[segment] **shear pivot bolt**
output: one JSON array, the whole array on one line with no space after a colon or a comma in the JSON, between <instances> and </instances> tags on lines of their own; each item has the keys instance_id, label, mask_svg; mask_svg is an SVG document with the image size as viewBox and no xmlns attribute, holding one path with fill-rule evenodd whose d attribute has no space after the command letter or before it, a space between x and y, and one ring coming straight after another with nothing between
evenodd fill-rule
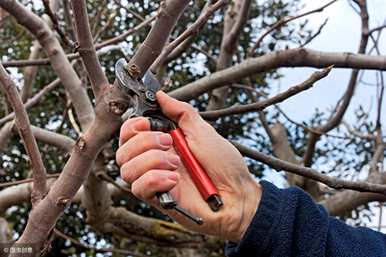
<instances>
[{"instance_id":1,"label":"shear pivot bolt","mask_svg":"<svg viewBox=\"0 0 386 257\"><path fill-rule=\"evenodd\" d=\"M145 94L146 99L148 99L150 101L154 101L156 100L155 95L152 91L146 91Z\"/></svg>"}]
</instances>

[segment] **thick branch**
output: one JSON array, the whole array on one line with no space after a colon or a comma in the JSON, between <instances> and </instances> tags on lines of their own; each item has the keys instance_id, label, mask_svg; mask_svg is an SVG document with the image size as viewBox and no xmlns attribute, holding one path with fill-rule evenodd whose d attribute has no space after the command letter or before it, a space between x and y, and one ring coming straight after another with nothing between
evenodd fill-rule
<instances>
[{"instance_id":1,"label":"thick branch","mask_svg":"<svg viewBox=\"0 0 386 257\"><path fill-rule=\"evenodd\" d=\"M35 126L31 126L32 132L36 139L37 140L44 143L55 146L67 153L71 152L72 147L75 145L75 141L72 139L64 135L60 134L44 129Z\"/></svg>"},{"instance_id":2,"label":"thick branch","mask_svg":"<svg viewBox=\"0 0 386 257\"><path fill-rule=\"evenodd\" d=\"M216 69L221 70L225 69L229 67L233 64L233 56L235 55L237 48L237 44L239 37L247 19L250 6L251 2L250 0L235 0L229 5L226 13L224 19L224 25L222 38L220 52L217 63ZM211 92L211 96L208 103L207 109L208 111L224 108L226 101L228 93L228 86L216 89Z\"/></svg>"},{"instance_id":3,"label":"thick branch","mask_svg":"<svg viewBox=\"0 0 386 257\"><path fill-rule=\"evenodd\" d=\"M104 90L109 84L107 79L103 71L97 56L93 42L93 38L91 34L88 18L85 0L71 0L74 15L75 23L75 29L78 41L77 50L79 52L82 59L89 78L91 82L95 97L97 98L99 95L101 90Z\"/></svg>"},{"instance_id":4,"label":"thick branch","mask_svg":"<svg viewBox=\"0 0 386 257\"><path fill-rule=\"evenodd\" d=\"M15 114L15 123L18 130L19 134L22 139L27 153L30 159L33 172L33 176L34 180L32 194L31 198L34 205L40 201L45 195L47 191L46 184L46 172L38 147L35 139L32 133L28 116L16 87L4 68L4 67L0 65L0 83L1 87L5 93L14 110Z\"/></svg>"},{"instance_id":5,"label":"thick branch","mask_svg":"<svg viewBox=\"0 0 386 257\"><path fill-rule=\"evenodd\" d=\"M130 74L133 78L141 78L150 66L158 56L161 52L171 32L175 26L177 21L184 10L189 3L189 0L167 0L162 2L157 19L149 33L139 49L131 59L128 65L128 70Z\"/></svg>"},{"instance_id":6,"label":"thick branch","mask_svg":"<svg viewBox=\"0 0 386 257\"><path fill-rule=\"evenodd\" d=\"M237 82L241 79L257 73L283 67L305 67L324 68L332 65L336 68L370 69L375 70L386 70L386 56L372 56L361 54L330 52L324 52L301 48L295 48L297 49L282 50L264 55L264 56L248 59L229 68L216 72L197 80L171 92L170 96L186 101L194 98L204 93L227 84Z\"/></svg>"},{"instance_id":7,"label":"thick branch","mask_svg":"<svg viewBox=\"0 0 386 257\"><path fill-rule=\"evenodd\" d=\"M328 75L332 68L332 66L321 71L313 73L307 80L300 84L292 87L285 91L275 96L265 100L255 103L243 105L238 105L223 109L211 111L202 112L200 113L203 118L209 120L214 120L226 116L245 113L261 111L267 107L281 102L295 95L312 87L314 83Z\"/></svg>"},{"instance_id":8,"label":"thick branch","mask_svg":"<svg viewBox=\"0 0 386 257\"><path fill-rule=\"evenodd\" d=\"M20 243L36 243L37 247L41 247L44 241L67 205L75 195L87 177L90 169L97 155L104 145L119 128L121 124L121 119L120 117L127 108L128 99L121 97L122 92L115 85L104 94L102 100L96 105L96 118L89 128L77 142L59 178L51 188L46 197L37 204L30 214L27 225L22 235L17 242ZM43 216L44 222L41 222Z\"/></svg>"}]
</instances>

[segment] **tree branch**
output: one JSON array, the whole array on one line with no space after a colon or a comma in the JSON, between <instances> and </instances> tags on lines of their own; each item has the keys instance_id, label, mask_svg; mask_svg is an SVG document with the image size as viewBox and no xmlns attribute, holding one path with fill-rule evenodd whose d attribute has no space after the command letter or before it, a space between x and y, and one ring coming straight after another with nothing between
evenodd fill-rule
<instances>
[{"instance_id":1,"label":"tree branch","mask_svg":"<svg viewBox=\"0 0 386 257\"><path fill-rule=\"evenodd\" d=\"M348 181L337 178L332 177L325 175L314 169L290 163L264 154L242 145L239 143L232 141L236 148L244 155L248 157L259 161L269 166L278 171L283 170L305 177L311 179L321 182L327 185L332 188L339 189L349 189L361 192L367 192L378 193L386 195L386 185L376 184L363 181L364 182Z\"/></svg>"},{"instance_id":2,"label":"tree branch","mask_svg":"<svg viewBox=\"0 0 386 257\"><path fill-rule=\"evenodd\" d=\"M50 0L43 0L43 3L46 14L48 15L52 22L53 26L53 27L58 34L62 40L66 45L71 47L73 46L73 42L65 35L64 31L62 31L59 25L58 19L56 14L53 11L50 6Z\"/></svg>"},{"instance_id":3,"label":"tree branch","mask_svg":"<svg viewBox=\"0 0 386 257\"><path fill-rule=\"evenodd\" d=\"M208 1L208 6L205 6L203 11L194 23L181 34L177 38L167 45L165 47L162 52L154 62L149 69L156 74L161 66L165 63L165 61L168 57L169 54L188 38L198 34L201 29L213 14L215 12L220 8L225 5L228 0L220 0L211 4Z\"/></svg>"},{"instance_id":4,"label":"tree branch","mask_svg":"<svg viewBox=\"0 0 386 257\"><path fill-rule=\"evenodd\" d=\"M67 59L63 49L49 26L39 17L17 1L11 0L6 0L4 1L0 1L0 6L16 18L17 22L28 29L37 39L49 58L52 66L58 75L67 91L68 92L82 126L83 129L86 129L94 118L94 113L91 102L87 94L87 93L75 71Z\"/></svg>"},{"instance_id":5,"label":"tree branch","mask_svg":"<svg viewBox=\"0 0 386 257\"><path fill-rule=\"evenodd\" d=\"M330 52L324 52L301 48L295 48L297 49L282 50L264 55L260 57L252 58L246 60L229 68L213 73L186 85L171 92L170 95L181 100L187 101L196 97L204 93L227 84L237 82L243 78L247 77L260 72L263 72L278 68L289 67L305 67L324 68L332 65L336 68L370 69L379 70L386 70L386 56L372 56L361 54Z\"/></svg>"},{"instance_id":6,"label":"tree branch","mask_svg":"<svg viewBox=\"0 0 386 257\"><path fill-rule=\"evenodd\" d=\"M19 134L23 141L25 149L30 159L33 172L33 176L34 180L32 193L31 200L33 205L37 204L45 195L47 191L46 182L46 172L38 147L35 139L32 133L28 116L17 90L16 86L7 73L3 66L0 63L0 84L13 108L15 113L15 123L18 130Z\"/></svg>"},{"instance_id":7,"label":"tree branch","mask_svg":"<svg viewBox=\"0 0 386 257\"><path fill-rule=\"evenodd\" d=\"M115 253L120 255L123 254L127 256L140 257L146 257L146 255L144 255L121 249L109 248L98 248L88 244L82 243L78 240L69 236L57 229L54 229L54 233L58 236L65 240L69 241L73 244L85 249L95 251L93 252L100 253Z\"/></svg>"},{"instance_id":8,"label":"tree branch","mask_svg":"<svg viewBox=\"0 0 386 257\"><path fill-rule=\"evenodd\" d=\"M201 116L205 119L210 120L214 120L226 116L245 113L261 111L267 107L281 102L295 95L312 87L314 83L320 80L328 75L332 68L331 66L323 70L313 73L307 80L298 85L292 87L287 90L268 99L255 103L243 105L238 105L223 109L218 110L201 112Z\"/></svg>"},{"instance_id":9,"label":"tree branch","mask_svg":"<svg viewBox=\"0 0 386 257\"><path fill-rule=\"evenodd\" d=\"M221 70L225 69L229 67L233 64L233 57L236 52L238 39L245 24L247 20L251 2L250 0L235 0L230 3L224 17L224 25L221 44L219 57L218 58L216 68L217 70ZM228 94L228 86L216 89L211 92L210 98L207 107L208 111L224 108Z\"/></svg>"},{"instance_id":10,"label":"tree branch","mask_svg":"<svg viewBox=\"0 0 386 257\"><path fill-rule=\"evenodd\" d=\"M189 3L189 0L167 0L162 2L159 11L156 22L154 24L148 35L144 41L141 46L132 58L128 64L128 71L131 76L136 79L142 77L151 65L161 52L172 30L175 26L177 21L184 10Z\"/></svg>"},{"instance_id":11,"label":"tree branch","mask_svg":"<svg viewBox=\"0 0 386 257\"><path fill-rule=\"evenodd\" d=\"M285 17L281 19L274 24L259 37L253 47L249 49L249 56L253 56L256 51L260 46L261 43L265 37L275 30L279 29L280 28L286 24L292 21L306 16L314 13L321 12L326 8L336 2L338 0L332 0L326 4L313 10L304 13L291 17Z\"/></svg>"},{"instance_id":12,"label":"tree branch","mask_svg":"<svg viewBox=\"0 0 386 257\"><path fill-rule=\"evenodd\" d=\"M77 51L79 52L82 59L89 78L91 82L94 94L97 99L100 94L100 90L104 90L108 87L109 83L103 71L97 56L93 42L93 38L91 34L86 7L86 0L72 0L72 9L74 14L75 24L75 29L78 41L77 47Z\"/></svg>"},{"instance_id":13,"label":"tree branch","mask_svg":"<svg viewBox=\"0 0 386 257\"><path fill-rule=\"evenodd\" d=\"M56 79L44 87L37 93L34 96L27 100L28 101L24 104L24 108L27 109L28 109L35 105L49 92L54 89L60 84L60 80L58 79ZM11 113L10 113L6 116L0 119L0 126L1 126L5 123L12 120L15 116L15 113L13 112Z\"/></svg>"},{"instance_id":14,"label":"tree branch","mask_svg":"<svg viewBox=\"0 0 386 257\"><path fill-rule=\"evenodd\" d=\"M353 96L357 83L358 75L360 70L353 70L348 84L347 89L342 99L338 104L336 109L336 113L324 124L314 129L315 130L320 131L320 133L310 133L307 143L306 151L304 155L303 161L304 165L308 167L311 166L316 144L319 139L321 134L329 132L340 124L347 110ZM359 47L358 53L363 55L366 51L366 49L368 42L369 36L368 32L369 28L369 18L367 9L366 0L360 0L358 3L360 7L360 14L362 23L362 34Z\"/></svg>"}]
</instances>

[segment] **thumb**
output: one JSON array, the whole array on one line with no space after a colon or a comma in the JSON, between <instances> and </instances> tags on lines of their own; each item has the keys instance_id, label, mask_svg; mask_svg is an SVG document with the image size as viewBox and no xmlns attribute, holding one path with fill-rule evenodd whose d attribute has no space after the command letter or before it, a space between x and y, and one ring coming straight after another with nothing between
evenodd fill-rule
<instances>
[{"instance_id":1,"label":"thumb","mask_svg":"<svg viewBox=\"0 0 386 257\"><path fill-rule=\"evenodd\" d=\"M189 104L175 99L169 96L162 91L158 91L156 95L159 104L164 114L178 124L181 129L185 130L189 130L196 125L200 123L206 123L201 117L197 111Z\"/></svg>"}]
</instances>

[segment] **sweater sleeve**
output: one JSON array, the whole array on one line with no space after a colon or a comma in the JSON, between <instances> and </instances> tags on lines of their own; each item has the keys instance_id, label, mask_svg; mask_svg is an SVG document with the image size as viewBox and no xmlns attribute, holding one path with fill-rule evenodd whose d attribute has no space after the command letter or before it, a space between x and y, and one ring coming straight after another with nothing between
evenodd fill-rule
<instances>
[{"instance_id":1,"label":"sweater sleeve","mask_svg":"<svg viewBox=\"0 0 386 257\"><path fill-rule=\"evenodd\" d=\"M353 228L338 220L329 216L325 209L321 206L316 204L308 194L298 188L280 189L267 182L262 181L263 193L259 207L254 217L243 238L238 244L230 242L226 247L226 256L231 257L314 257L382 257L386 256L386 235L366 228Z\"/></svg>"}]
</instances>

